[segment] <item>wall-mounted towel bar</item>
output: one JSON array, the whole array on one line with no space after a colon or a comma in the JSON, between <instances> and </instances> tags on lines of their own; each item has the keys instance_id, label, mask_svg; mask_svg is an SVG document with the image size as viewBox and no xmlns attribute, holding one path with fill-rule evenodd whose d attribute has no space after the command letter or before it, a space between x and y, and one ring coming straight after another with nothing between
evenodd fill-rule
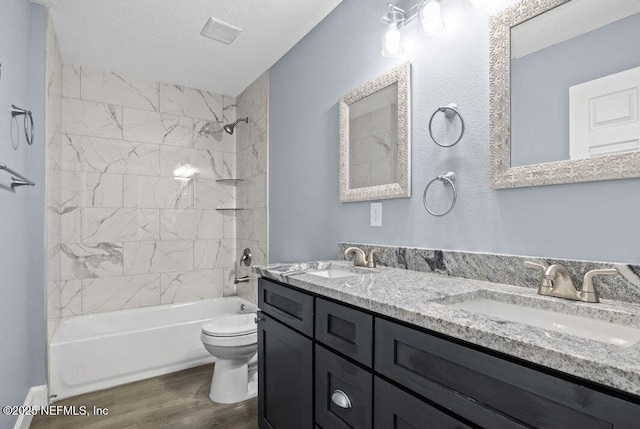
<instances>
[{"instance_id":1,"label":"wall-mounted towel bar","mask_svg":"<svg viewBox=\"0 0 640 429\"><path fill-rule=\"evenodd\" d=\"M0 163L0 169L5 171L12 175L10 183L12 189L16 187L25 186L35 186L35 183L34 183L20 174L16 172L8 167L4 163Z\"/></svg>"}]
</instances>

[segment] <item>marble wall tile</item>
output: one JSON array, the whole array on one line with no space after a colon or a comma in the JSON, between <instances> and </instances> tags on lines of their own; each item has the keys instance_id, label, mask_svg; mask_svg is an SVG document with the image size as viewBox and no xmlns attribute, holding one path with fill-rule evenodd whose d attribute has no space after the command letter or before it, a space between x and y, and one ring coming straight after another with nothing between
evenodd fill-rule
<instances>
[{"instance_id":1,"label":"marble wall tile","mask_svg":"<svg viewBox=\"0 0 640 429\"><path fill-rule=\"evenodd\" d=\"M159 172L160 158L160 150L159 146L152 144L137 143L112 139L106 139L86 136L64 135L62 139L62 163L63 169L71 171L85 171L89 172L146 175L157 176Z\"/></svg>"},{"instance_id":2,"label":"marble wall tile","mask_svg":"<svg viewBox=\"0 0 640 429\"><path fill-rule=\"evenodd\" d=\"M247 190L248 194L248 207L252 208L256 208L267 207L267 178L266 174L261 174L251 178L248 184Z\"/></svg>"},{"instance_id":3,"label":"marble wall tile","mask_svg":"<svg viewBox=\"0 0 640 429\"><path fill-rule=\"evenodd\" d=\"M193 271L193 241L155 241L143 242L124 242L124 275L137 274L159 273L175 271Z\"/></svg>"},{"instance_id":4,"label":"marble wall tile","mask_svg":"<svg viewBox=\"0 0 640 429\"><path fill-rule=\"evenodd\" d=\"M260 141L260 142L253 144L251 151L252 169L252 176L256 176L262 174L266 174L267 170L267 145L266 141Z\"/></svg>"},{"instance_id":5,"label":"marble wall tile","mask_svg":"<svg viewBox=\"0 0 640 429\"><path fill-rule=\"evenodd\" d=\"M216 269L212 270L204 270L185 272L162 273L161 277L161 303L166 304L222 297L223 295L224 274L222 269Z\"/></svg>"},{"instance_id":6,"label":"marble wall tile","mask_svg":"<svg viewBox=\"0 0 640 429\"><path fill-rule=\"evenodd\" d=\"M123 115L123 137L125 140L141 142L176 146L189 147L193 146L194 130L194 120L190 118L135 109L128 108L124 108Z\"/></svg>"},{"instance_id":7,"label":"marble wall tile","mask_svg":"<svg viewBox=\"0 0 640 429\"><path fill-rule=\"evenodd\" d=\"M81 95L80 79L81 67L77 65L67 64L63 64L63 96L67 98L72 98L79 99Z\"/></svg>"},{"instance_id":8,"label":"marble wall tile","mask_svg":"<svg viewBox=\"0 0 640 429\"><path fill-rule=\"evenodd\" d=\"M156 305L160 305L160 274L129 276L84 280L82 282L82 302L84 314L118 310Z\"/></svg>"},{"instance_id":9,"label":"marble wall tile","mask_svg":"<svg viewBox=\"0 0 640 429\"><path fill-rule=\"evenodd\" d=\"M222 207L235 207L235 196L236 188L232 185L227 185L208 180L197 179L195 185L195 207L201 209L214 209Z\"/></svg>"},{"instance_id":10,"label":"marble wall tile","mask_svg":"<svg viewBox=\"0 0 640 429\"><path fill-rule=\"evenodd\" d=\"M205 91L182 87L177 85L160 83L160 112L183 116L218 121L222 121L223 99L221 95L212 94Z\"/></svg>"},{"instance_id":11,"label":"marble wall tile","mask_svg":"<svg viewBox=\"0 0 640 429\"><path fill-rule=\"evenodd\" d=\"M167 208L184 209L193 208L194 204L194 181L190 180L162 177L138 176L130 176L124 176L124 207L169 209Z\"/></svg>"},{"instance_id":12,"label":"marble wall tile","mask_svg":"<svg viewBox=\"0 0 640 429\"><path fill-rule=\"evenodd\" d=\"M224 286L223 291L223 296L227 297L228 296L237 296L237 285L233 284L236 277L236 272L235 268L225 268L223 271Z\"/></svg>"},{"instance_id":13,"label":"marble wall tile","mask_svg":"<svg viewBox=\"0 0 640 429\"><path fill-rule=\"evenodd\" d=\"M159 239L159 210L126 208L116 209L94 208L87 208L82 210L82 243L118 242L150 240Z\"/></svg>"},{"instance_id":14,"label":"marble wall tile","mask_svg":"<svg viewBox=\"0 0 640 429\"><path fill-rule=\"evenodd\" d=\"M66 280L60 282L60 317L66 317L75 316L83 314L82 309L82 288L80 280Z\"/></svg>"},{"instance_id":15,"label":"marble wall tile","mask_svg":"<svg viewBox=\"0 0 640 429\"><path fill-rule=\"evenodd\" d=\"M70 171L63 171L62 174L61 198L63 207L105 207L118 208L123 206L123 176L116 174L97 173Z\"/></svg>"},{"instance_id":16,"label":"marble wall tile","mask_svg":"<svg viewBox=\"0 0 640 429\"><path fill-rule=\"evenodd\" d=\"M253 210L244 210L236 213L237 238L245 240L253 240L253 227L254 223L253 218Z\"/></svg>"},{"instance_id":17,"label":"marble wall tile","mask_svg":"<svg viewBox=\"0 0 640 429\"><path fill-rule=\"evenodd\" d=\"M262 105L255 111L249 115L249 144L252 145L259 142L267 140L267 113L268 109L266 105Z\"/></svg>"},{"instance_id":18,"label":"marble wall tile","mask_svg":"<svg viewBox=\"0 0 640 429\"><path fill-rule=\"evenodd\" d=\"M242 298L257 305L258 303L258 284L257 280L253 279L249 283L245 283L237 285L237 295Z\"/></svg>"},{"instance_id":19,"label":"marble wall tile","mask_svg":"<svg viewBox=\"0 0 640 429\"><path fill-rule=\"evenodd\" d=\"M215 179L236 177L236 135L223 133L222 126L235 120L237 114L236 99L91 68L61 64L59 73L50 72L50 79L59 81L59 96L49 98L59 104L60 118L56 121L47 121L48 168L47 179L51 191L47 196L48 211L53 214L48 242L48 273L54 276L56 286L52 291L55 306L49 326L55 326L62 315L67 316L212 297L236 292L232 280L225 277L235 265L237 228L234 214L226 216L215 208L236 206L236 186L218 184ZM176 177L176 168L189 167L195 171L192 178ZM240 127L248 137L251 132L251 126ZM249 176L254 162L249 156Z\"/></svg>"},{"instance_id":20,"label":"marble wall tile","mask_svg":"<svg viewBox=\"0 0 640 429\"><path fill-rule=\"evenodd\" d=\"M83 99L93 101L134 108L154 111L158 111L159 103L159 82L151 81L126 74L104 71L83 66L81 69L81 94Z\"/></svg>"},{"instance_id":21,"label":"marble wall tile","mask_svg":"<svg viewBox=\"0 0 640 429\"><path fill-rule=\"evenodd\" d=\"M78 207L64 207L61 212L60 221L60 237L61 243L78 243L82 241L82 209Z\"/></svg>"},{"instance_id":22,"label":"marble wall tile","mask_svg":"<svg viewBox=\"0 0 640 429\"><path fill-rule=\"evenodd\" d=\"M227 124L228 123L233 123L237 119L236 112L236 99L232 97L227 96L223 96L223 122Z\"/></svg>"},{"instance_id":23,"label":"marble wall tile","mask_svg":"<svg viewBox=\"0 0 640 429\"><path fill-rule=\"evenodd\" d=\"M194 269L229 268L234 267L236 257L235 240L229 239L221 239L219 240L196 240L194 243Z\"/></svg>"},{"instance_id":24,"label":"marble wall tile","mask_svg":"<svg viewBox=\"0 0 640 429\"><path fill-rule=\"evenodd\" d=\"M236 159L236 169L237 177L241 179L250 179L253 175L253 150L252 146L249 146L244 149L240 150Z\"/></svg>"},{"instance_id":25,"label":"marble wall tile","mask_svg":"<svg viewBox=\"0 0 640 429\"><path fill-rule=\"evenodd\" d=\"M223 219L223 238L228 239L235 239L237 234L236 231L236 217L235 212L227 211L221 212Z\"/></svg>"},{"instance_id":26,"label":"marble wall tile","mask_svg":"<svg viewBox=\"0 0 640 429\"><path fill-rule=\"evenodd\" d=\"M110 138L122 138L122 120L123 110L121 106L86 101L69 98L63 98L62 105L62 132L66 134L82 135L87 136Z\"/></svg>"},{"instance_id":27,"label":"marble wall tile","mask_svg":"<svg viewBox=\"0 0 640 429\"><path fill-rule=\"evenodd\" d=\"M60 281L47 281L47 308L48 330L48 335L49 341L51 340L59 321L62 316L61 305Z\"/></svg>"},{"instance_id":28,"label":"marble wall tile","mask_svg":"<svg viewBox=\"0 0 640 429\"><path fill-rule=\"evenodd\" d=\"M225 174L225 154L228 158L230 154L208 150L191 149L169 146L162 146L160 149L160 175L167 177L174 177L177 169L187 166L195 171L195 177L210 180L230 177Z\"/></svg>"},{"instance_id":29,"label":"marble wall tile","mask_svg":"<svg viewBox=\"0 0 640 429\"><path fill-rule=\"evenodd\" d=\"M257 208L253 209L252 218L253 225L252 226L252 239L257 241L266 242L267 240L267 208Z\"/></svg>"},{"instance_id":30,"label":"marble wall tile","mask_svg":"<svg viewBox=\"0 0 640 429\"><path fill-rule=\"evenodd\" d=\"M223 217L222 213L212 210L161 210L160 223L160 234L161 240L182 240L205 239L223 239Z\"/></svg>"},{"instance_id":31,"label":"marble wall tile","mask_svg":"<svg viewBox=\"0 0 640 429\"><path fill-rule=\"evenodd\" d=\"M123 276L123 248L122 243L100 243L91 245L87 244L67 244L63 243L61 246L61 275L63 280L82 279L117 276Z\"/></svg>"}]
</instances>

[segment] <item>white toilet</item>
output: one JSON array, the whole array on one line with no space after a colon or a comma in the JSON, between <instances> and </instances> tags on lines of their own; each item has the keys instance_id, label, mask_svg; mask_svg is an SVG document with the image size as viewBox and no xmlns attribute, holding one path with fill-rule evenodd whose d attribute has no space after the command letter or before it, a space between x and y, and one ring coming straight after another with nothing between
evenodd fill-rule
<instances>
[{"instance_id":1,"label":"white toilet","mask_svg":"<svg viewBox=\"0 0 640 429\"><path fill-rule=\"evenodd\" d=\"M201 339L204 346L216 359L209 398L214 402L227 404L240 402L253 397L257 395L257 326L255 322L256 313L248 313L246 314L230 314L219 316L206 322L202 327Z\"/></svg>"}]
</instances>

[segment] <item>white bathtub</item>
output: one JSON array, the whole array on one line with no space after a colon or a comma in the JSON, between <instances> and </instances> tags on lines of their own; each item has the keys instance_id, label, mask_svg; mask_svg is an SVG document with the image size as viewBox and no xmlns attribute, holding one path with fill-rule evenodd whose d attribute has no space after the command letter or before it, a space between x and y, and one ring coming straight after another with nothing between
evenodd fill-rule
<instances>
[{"instance_id":1,"label":"white bathtub","mask_svg":"<svg viewBox=\"0 0 640 429\"><path fill-rule=\"evenodd\" d=\"M49 393L58 400L184 369L213 362L214 358L206 351L200 340L201 326L205 321L221 314L239 312L242 304L246 306L246 311L256 311L254 305L239 297L229 297L191 302L109 312L73 317L61 322L54 335L50 346L49 371Z\"/></svg>"}]
</instances>

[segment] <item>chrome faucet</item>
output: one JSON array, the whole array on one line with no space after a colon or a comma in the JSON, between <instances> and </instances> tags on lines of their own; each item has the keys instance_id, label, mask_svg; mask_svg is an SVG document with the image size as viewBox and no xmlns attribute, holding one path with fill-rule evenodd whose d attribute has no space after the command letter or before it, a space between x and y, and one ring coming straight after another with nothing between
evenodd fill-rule
<instances>
[{"instance_id":1,"label":"chrome faucet","mask_svg":"<svg viewBox=\"0 0 640 429\"><path fill-rule=\"evenodd\" d=\"M357 266L371 268L375 268L376 264L374 258L374 254L379 253L381 249L377 248L371 249L367 255L361 248L355 247L350 247L344 251L344 256L347 257L352 251L354 254L354 265Z\"/></svg>"},{"instance_id":2,"label":"chrome faucet","mask_svg":"<svg viewBox=\"0 0 640 429\"><path fill-rule=\"evenodd\" d=\"M557 297L593 303L599 302L599 297L593 282L593 278L597 275L614 275L619 273L616 269L598 269L590 271L585 274L581 289L576 288L567 269L561 265L555 264L548 267L544 265L527 261L523 264L528 267L541 270L543 274L538 291L540 295Z\"/></svg>"}]
</instances>

